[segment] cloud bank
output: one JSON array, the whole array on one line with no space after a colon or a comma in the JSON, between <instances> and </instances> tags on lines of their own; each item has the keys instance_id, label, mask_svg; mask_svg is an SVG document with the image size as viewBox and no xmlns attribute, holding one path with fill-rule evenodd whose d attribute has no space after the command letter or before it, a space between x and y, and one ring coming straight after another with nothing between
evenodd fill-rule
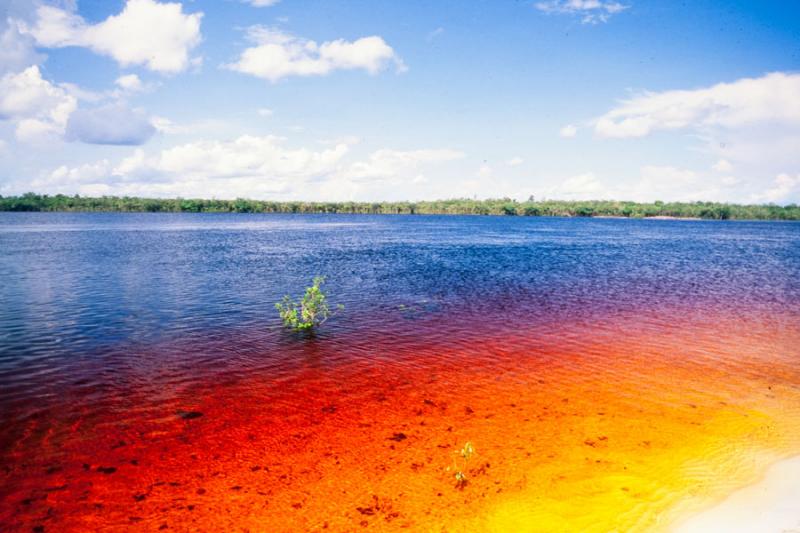
<instances>
[{"instance_id":1,"label":"cloud bank","mask_svg":"<svg viewBox=\"0 0 800 533\"><path fill-rule=\"evenodd\" d=\"M77 166L61 166L35 180L10 186L7 191L16 192L16 188L68 193L233 198L237 197L266 198L274 197L327 200L336 199L350 199L375 186L407 187L411 189L426 181L425 170L464 157L462 152L450 149L378 150L361 159L352 159L350 141L343 141L322 149L289 146L284 138L272 135L262 136L244 135L231 140L206 140L186 143L150 154L140 148L114 164L105 159Z\"/></svg>"},{"instance_id":2,"label":"cloud bank","mask_svg":"<svg viewBox=\"0 0 800 533\"><path fill-rule=\"evenodd\" d=\"M746 78L730 83L721 83L711 87L693 90L675 90L660 92L646 92L623 101L619 105L598 118L595 123L595 131L599 136L620 138L643 137L657 131L709 127L739 128L757 123L772 122L800 125L800 74L772 73L759 78Z\"/></svg>"}]
</instances>

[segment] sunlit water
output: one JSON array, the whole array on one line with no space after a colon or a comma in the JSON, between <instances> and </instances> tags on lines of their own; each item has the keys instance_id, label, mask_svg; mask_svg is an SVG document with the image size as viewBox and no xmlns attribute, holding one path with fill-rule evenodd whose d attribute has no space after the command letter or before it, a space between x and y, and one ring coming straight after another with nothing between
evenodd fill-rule
<instances>
[{"instance_id":1,"label":"sunlit water","mask_svg":"<svg viewBox=\"0 0 800 533\"><path fill-rule=\"evenodd\" d=\"M773 223L461 217L132 214L0 214L0 529L11 531L163 530L278 531L370 529L544 531L667 529L679 516L709 505L757 477L771 461L800 452L800 223ZM314 338L282 331L273 306L286 292L297 296L316 274L325 274L331 302L346 305ZM469 440L477 451L466 464L455 453ZM453 472L463 470L468 483L457 487Z\"/></svg>"}]
</instances>

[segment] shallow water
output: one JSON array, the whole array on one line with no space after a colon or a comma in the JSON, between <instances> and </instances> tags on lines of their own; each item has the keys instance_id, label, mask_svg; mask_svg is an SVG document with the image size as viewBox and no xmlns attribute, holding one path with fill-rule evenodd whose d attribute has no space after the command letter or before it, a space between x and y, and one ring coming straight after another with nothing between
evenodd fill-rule
<instances>
[{"instance_id":1,"label":"shallow water","mask_svg":"<svg viewBox=\"0 0 800 533\"><path fill-rule=\"evenodd\" d=\"M705 506L757 477L770 461L800 451L800 223L774 223L461 217L133 214L0 214L0 522L10 531L49 530L351 530L355 528L446 530L590 530L666 528L683 513ZM346 306L315 338L299 337L280 329L273 305L284 293L299 294L315 274L326 274L331 301ZM467 484L457 488L453 475L455 452L470 440L477 451L464 467Z\"/></svg>"}]
</instances>

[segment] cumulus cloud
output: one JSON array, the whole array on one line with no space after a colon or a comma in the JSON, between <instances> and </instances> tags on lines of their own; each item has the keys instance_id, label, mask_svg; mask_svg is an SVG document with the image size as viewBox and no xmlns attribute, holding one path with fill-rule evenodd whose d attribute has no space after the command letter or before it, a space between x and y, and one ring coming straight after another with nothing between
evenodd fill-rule
<instances>
[{"instance_id":1,"label":"cumulus cloud","mask_svg":"<svg viewBox=\"0 0 800 533\"><path fill-rule=\"evenodd\" d=\"M247 32L248 39L256 46L246 48L235 63L224 65L228 69L274 82L292 76L324 76L336 70L364 70L373 75L385 69L388 65L393 63L398 71L404 71L406 67L390 46L380 36L370 36L351 41L341 39L321 43L295 36L278 29L261 26L251 26Z\"/></svg>"},{"instance_id":2,"label":"cumulus cloud","mask_svg":"<svg viewBox=\"0 0 800 533\"><path fill-rule=\"evenodd\" d=\"M107 177L112 168L108 160L104 159L95 163L81 165L77 167L70 168L65 165L60 166L49 175L51 179L58 182L62 185L92 183L100 181Z\"/></svg>"},{"instance_id":3,"label":"cumulus cloud","mask_svg":"<svg viewBox=\"0 0 800 533\"><path fill-rule=\"evenodd\" d=\"M71 10L45 5L37 7L35 22L31 25L20 22L19 27L24 33L33 37L39 46L53 48L72 46L86 47L99 54L109 56L123 66L142 65L151 70L163 73L173 73L185 70L191 64L190 52L201 41L200 26L203 13L185 14L181 3L161 3L155 0L128 0L122 12L96 24L90 24Z\"/></svg>"},{"instance_id":4,"label":"cumulus cloud","mask_svg":"<svg viewBox=\"0 0 800 533\"><path fill-rule=\"evenodd\" d=\"M615 1L595 0L548 0L536 3L535 6L540 11L550 14L566 14L580 16L582 24L595 24L607 22L611 16L620 12L630 7Z\"/></svg>"},{"instance_id":5,"label":"cumulus cloud","mask_svg":"<svg viewBox=\"0 0 800 533\"><path fill-rule=\"evenodd\" d=\"M5 20L0 20L0 75L10 72L18 72L27 67L39 64L45 57L35 51L34 45L34 41L30 36L20 32L19 25L15 20L9 19Z\"/></svg>"},{"instance_id":6,"label":"cumulus cloud","mask_svg":"<svg viewBox=\"0 0 800 533\"><path fill-rule=\"evenodd\" d=\"M800 201L800 174L794 176L784 173L777 176L769 188L761 193L755 194L752 198L754 202L781 203L786 203L790 201L796 202Z\"/></svg>"},{"instance_id":7,"label":"cumulus cloud","mask_svg":"<svg viewBox=\"0 0 800 533\"><path fill-rule=\"evenodd\" d=\"M294 188L301 189L308 180L330 175L336 172L349 147L344 144L320 151L287 147L283 139L273 136L243 136L229 141L197 141L176 146L149 156L141 148L114 165L105 160L75 167L61 167L33 182L25 185L30 189L56 192L90 194L122 194L152 196L180 196L232 198L237 196L264 197L285 193Z\"/></svg>"},{"instance_id":8,"label":"cumulus cloud","mask_svg":"<svg viewBox=\"0 0 800 533\"><path fill-rule=\"evenodd\" d=\"M516 167L520 165L524 162L523 158L517 156L512 158L507 161L506 160L506 165L510 167Z\"/></svg>"},{"instance_id":9,"label":"cumulus cloud","mask_svg":"<svg viewBox=\"0 0 800 533\"><path fill-rule=\"evenodd\" d=\"M63 135L69 116L77 108L77 98L63 88L43 79L38 66L32 66L19 73L9 73L0 79L0 120L8 120L15 124L15 134L19 140L27 142L42 141Z\"/></svg>"},{"instance_id":10,"label":"cumulus cloud","mask_svg":"<svg viewBox=\"0 0 800 533\"><path fill-rule=\"evenodd\" d=\"M11 186L7 190L41 190L53 193L107 194L155 196L181 196L231 198L240 196L260 198L275 197L309 199L348 199L377 184L384 188L388 184L417 187L428 182L423 171L428 167L463 157L461 152L447 149L395 150L378 150L361 160L347 161L352 145L343 142L320 149L290 147L285 139L274 136L244 136L228 141L210 140L185 143L150 155L139 148L114 165L107 160L73 167L61 166L34 181Z\"/></svg>"},{"instance_id":11,"label":"cumulus cloud","mask_svg":"<svg viewBox=\"0 0 800 533\"><path fill-rule=\"evenodd\" d=\"M563 138L574 138L578 131L576 126L570 124L563 127L559 130L559 136Z\"/></svg>"},{"instance_id":12,"label":"cumulus cloud","mask_svg":"<svg viewBox=\"0 0 800 533\"><path fill-rule=\"evenodd\" d=\"M646 92L624 101L595 121L595 132L602 137L643 137L660 130L676 130L707 127L738 128L765 122L771 123L800 125L800 74L788 74L777 72L758 78L746 78L730 83L722 83L706 88L691 90L673 90L661 92Z\"/></svg>"},{"instance_id":13,"label":"cumulus cloud","mask_svg":"<svg viewBox=\"0 0 800 533\"><path fill-rule=\"evenodd\" d=\"M135 74L130 74L128 75L124 75L119 77L115 80L115 84L121 88L121 89L133 92L137 92L143 90L143 85L139 77Z\"/></svg>"},{"instance_id":14,"label":"cumulus cloud","mask_svg":"<svg viewBox=\"0 0 800 533\"><path fill-rule=\"evenodd\" d=\"M142 111L130 109L119 91L100 93L85 91L71 84L55 84L43 78L39 66L32 66L19 73L7 74L0 79L0 120L10 121L15 127L15 137L22 142L40 142L60 140L77 141L93 144L134 145L144 143L155 133L156 129ZM97 105L88 109L78 108L79 99ZM129 88L135 85L130 78L122 77L123 84Z\"/></svg>"},{"instance_id":15,"label":"cumulus cloud","mask_svg":"<svg viewBox=\"0 0 800 533\"><path fill-rule=\"evenodd\" d=\"M744 186L766 188L775 176L787 172L793 173L800 170L800 74L776 72L753 78L746 78L698 89L640 93L628 98L593 122L596 136L608 138L642 138L658 132L678 132L690 134L691 142L701 144L698 148L718 160L711 168L715 173L725 175L736 169L737 174L749 176ZM739 201L749 201L748 191L734 198ZM720 188L714 190L704 189L710 193L719 192L729 185L718 183ZM728 174L729 182L735 179Z\"/></svg>"},{"instance_id":16,"label":"cumulus cloud","mask_svg":"<svg viewBox=\"0 0 800 533\"><path fill-rule=\"evenodd\" d=\"M132 110L121 102L117 102L92 109L79 109L73 112L68 120L66 128L66 139L70 141L79 141L91 144L122 145L139 145L144 143L155 133L156 129L141 111Z\"/></svg>"},{"instance_id":17,"label":"cumulus cloud","mask_svg":"<svg viewBox=\"0 0 800 533\"><path fill-rule=\"evenodd\" d=\"M144 162L136 169L131 169L130 173L160 173L206 179L254 177L258 178L287 179L312 177L329 173L348 151L348 145L341 144L329 149L317 152L304 148L292 149L285 146L281 138L274 136L257 137L245 135L231 141L200 141L177 146L163 151L155 159Z\"/></svg>"}]
</instances>

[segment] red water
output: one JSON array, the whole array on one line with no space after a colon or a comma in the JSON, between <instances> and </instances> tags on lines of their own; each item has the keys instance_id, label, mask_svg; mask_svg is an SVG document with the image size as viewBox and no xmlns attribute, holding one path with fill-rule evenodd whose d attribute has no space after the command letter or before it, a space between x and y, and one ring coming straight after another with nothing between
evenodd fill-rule
<instances>
[{"instance_id":1,"label":"red water","mask_svg":"<svg viewBox=\"0 0 800 533\"><path fill-rule=\"evenodd\" d=\"M456 338L433 334L432 324L419 324L420 336L390 334L391 328L336 338L336 342L291 340L264 357L281 359L280 368L255 365L247 372L225 367L187 369L168 357L171 346L152 346L137 353L129 372L108 377L127 385L112 391L96 386L64 388L33 415L24 415L28 406L14 404L3 433L0 479L0 522L2 531L297 531L374 529L378 530L517 531L638 530L667 528L680 514L702 507L753 480L768 463L800 449L800 317L770 313L739 319L720 313L675 309L611 316L595 321L507 331L476 322L471 331ZM456 454L469 440L477 452L465 462ZM213 345L199 343L181 348L213 353ZM468 481L460 486L454 478L454 459ZM224 342L246 345L252 341L243 335Z\"/></svg>"}]
</instances>

